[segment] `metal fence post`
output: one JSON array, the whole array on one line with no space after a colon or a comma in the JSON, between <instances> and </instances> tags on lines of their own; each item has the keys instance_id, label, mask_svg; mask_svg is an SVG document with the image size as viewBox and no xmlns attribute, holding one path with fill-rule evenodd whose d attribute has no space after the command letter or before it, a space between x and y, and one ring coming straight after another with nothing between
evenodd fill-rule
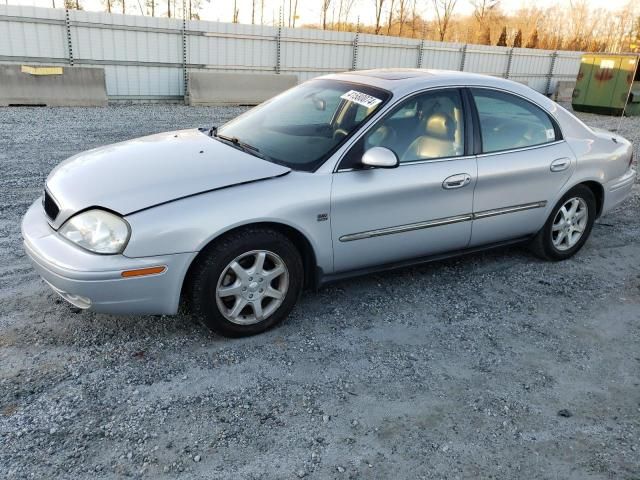
<instances>
[{"instance_id":1,"label":"metal fence post","mask_svg":"<svg viewBox=\"0 0 640 480\"><path fill-rule=\"evenodd\" d=\"M182 61L183 77L184 99L184 103L188 105L188 75L187 66L188 56L187 45L186 22L186 5L183 1L183 16L181 36L182 36Z\"/></svg>"},{"instance_id":2,"label":"metal fence post","mask_svg":"<svg viewBox=\"0 0 640 480\"><path fill-rule=\"evenodd\" d=\"M280 75L281 65L281 48L282 26L282 9L280 9L279 17L279 21L276 39L276 60L275 73Z\"/></svg>"},{"instance_id":3,"label":"metal fence post","mask_svg":"<svg viewBox=\"0 0 640 480\"><path fill-rule=\"evenodd\" d=\"M356 70L357 66L358 51L359 29L359 16L358 18L356 32L352 45L352 47L353 45L351 71Z\"/></svg>"},{"instance_id":4,"label":"metal fence post","mask_svg":"<svg viewBox=\"0 0 640 480\"><path fill-rule=\"evenodd\" d=\"M545 95L549 96L550 94L551 83L553 76L555 66L558 53L559 52L555 51L554 52L551 56L551 62L548 74L547 75L547 79L545 89Z\"/></svg>"},{"instance_id":5,"label":"metal fence post","mask_svg":"<svg viewBox=\"0 0 640 480\"><path fill-rule=\"evenodd\" d=\"M466 56L468 45L466 44L464 44L461 50L461 59L459 71L464 71Z\"/></svg>"},{"instance_id":6,"label":"metal fence post","mask_svg":"<svg viewBox=\"0 0 640 480\"><path fill-rule=\"evenodd\" d=\"M72 42L71 29L69 11L68 9L65 9L65 22L67 39L69 63L72 67L74 65L73 52Z\"/></svg>"},{"instance_id":7,"label":"metal fence post","mask_svg":"<svg viewBox=\"0 0 640 480\"><path fill-rule=\"evenodd\" d=\"M418 47L418 51L417 68L422 68L423 59L424 45L424 38L422 38L420 43Z\"/></svg>"},{"instance_id":8,"label":"metal fence post","mask_svg":"<svg viewBox=\"0 0 640 480\"><path fill-rule=\"evenodd\" d=\"M512 65L513 56L514 52L514 47L509 50L506 70L504 76L504 78L508 79L509 77Z\"/></svg>"}]
</instances>

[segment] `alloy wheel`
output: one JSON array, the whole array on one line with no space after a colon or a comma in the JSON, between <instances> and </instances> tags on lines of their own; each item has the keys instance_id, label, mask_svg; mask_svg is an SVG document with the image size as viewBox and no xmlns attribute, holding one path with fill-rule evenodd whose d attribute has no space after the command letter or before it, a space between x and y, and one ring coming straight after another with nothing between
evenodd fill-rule
<instances>
[{"instance_id":1,"label":"alloy wheel","mask_svg":"<svg viewBox=\"0 0 640 480\"><path fill-rule=\"evenodd\" d=\"M250 325L264 321L273 314L284 301L289 285L289 273L285 263L277 254L266 250L255 250L240 255L230 262L223 270L217 283L216 292L216 303L222 315L231 322L241 325Z\"/></svg>"},{"instance_id":2,"label":"alloy wheel","mask_svg":"<svg viewBox=\"0 0 640 480\"><path fill-rule=\"evenodd\" d=\"M574 197L567 200L558 211L554 219L552 227L552 242L555 248L560 251L565 251L570 249L576 245L582 237L588 223L588 208L586 203L581 197Z\"/></svg>"}]
</instances>

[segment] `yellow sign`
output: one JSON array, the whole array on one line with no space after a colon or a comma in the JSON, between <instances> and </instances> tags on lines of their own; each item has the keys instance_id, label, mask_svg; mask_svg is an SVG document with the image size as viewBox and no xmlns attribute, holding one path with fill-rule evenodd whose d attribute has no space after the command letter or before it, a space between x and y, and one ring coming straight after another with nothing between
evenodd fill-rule
<instances>
[{"instance_id":1,"label":"yellow sign","mask_svg":"<svg viewBox=\"0 0 640 480\"><path fill-rule=\"evenodd\" d=\"M23 65L21 67L21 72L33 75L63 75L63 67L34 67Z\"/></svg>"}]
</instances>

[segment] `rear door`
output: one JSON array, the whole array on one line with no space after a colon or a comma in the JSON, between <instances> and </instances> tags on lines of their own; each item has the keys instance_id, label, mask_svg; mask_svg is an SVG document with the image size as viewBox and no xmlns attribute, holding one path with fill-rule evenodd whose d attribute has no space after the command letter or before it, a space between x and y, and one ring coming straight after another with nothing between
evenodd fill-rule
<instances>
[{"instance_id":1,"label":"rear door","mask_svg":"<svg viewBox=\"0 0 640 480\"><path fill-rule=\"evenodd\" d=\"M473 230L470 246L477 246L516 238L536 233L546 221L547 206L557 195L570 177L576 163L573 152L562 138L561 131L553 118L540 107L521 97L502 91L483 88L470 89L477 112L477 117L481 140L481 153L477 156L478 177L474 195L474 212Z\"/></svg>"}]
</instances>

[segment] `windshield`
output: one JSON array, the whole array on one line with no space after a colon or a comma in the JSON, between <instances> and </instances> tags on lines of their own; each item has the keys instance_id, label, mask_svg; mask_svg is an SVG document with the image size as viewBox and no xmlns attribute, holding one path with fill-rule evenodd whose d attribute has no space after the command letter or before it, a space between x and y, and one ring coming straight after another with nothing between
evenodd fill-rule
<instances>
[{"instance_id":1,"label":"windshield","mask_svg":"<svg viewBox=\"0 0 640 480\"><path fill-rule=\"evenodd\" d=\"M218 129L218 136L233 140L248 147L265 159L285 165L295 170L313 171L325 161L343 142L349 136L389 98L390 94L383 90L363 85L331 80L313 80L287 91L249 111Z\"/></svg>"}]
</instances>

